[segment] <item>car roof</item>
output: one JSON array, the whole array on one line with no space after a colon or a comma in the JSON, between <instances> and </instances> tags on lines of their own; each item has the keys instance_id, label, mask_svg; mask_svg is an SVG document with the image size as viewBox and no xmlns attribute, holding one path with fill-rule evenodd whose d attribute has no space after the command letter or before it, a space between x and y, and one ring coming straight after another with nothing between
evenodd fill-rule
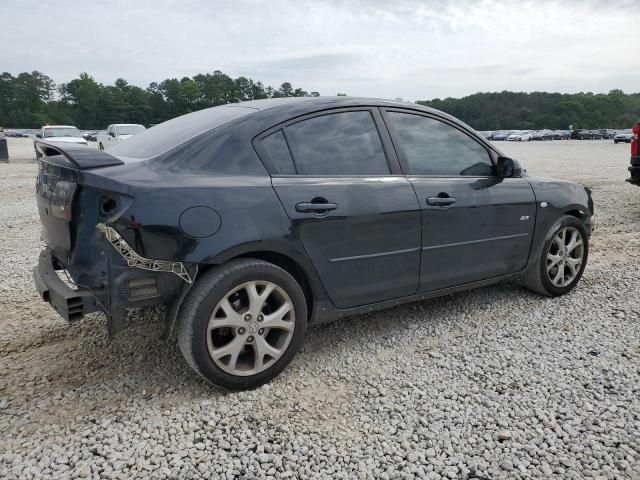
<instances>
[{"instance_id":1,"label":"car roof","mask_svg":"<svg viewBox=\"0 0 640 480\"><path fill-rule=\"evenodd\" d=\"M199 110L167 121L138 134L134 138L113 147L109 153L120 158L143 160L161 156L182 145L187 144L202 135L233 129L238 138L254 138L262 133L283 123L307 114L340 108L361 107L383 107L408 109L432 114L473 131L473 129L459 120L443 112L417 104L373 98L337 96L335 97L288 97L265 99L226 104ZM489 145L483 137L479 139Z\"/></svg>"},{"instance_id":2,"label":"car roof","mask_svg":"<svg viewBox=\"0 0 640 480\"><path fill-rule=\"evenodd\" d=\"M361 106L382 106L412 108L416 108L424 110L432 110L414 103L394 101L377 98L360 97L338 96L330 96L324 97L321 96L317 97L286 97L254 100L236 103L225 104L228 107L234 107L251 108L257 110L263 110L275 108L286 110L287 108L307 104L311 107L329 108L336 107Z\"/></svg>"},{"instance_id":3,"label":"car roof","mask_svg":"<svg viewBox=\"0 0 640 480\"><path fill-rule=\"evenodd\" d=\"M254 109L254 114L245 115L238 121L247 121L263 119L265 125L277 123L285 119L292 118L312 112L337 108L362 107L382 107L408 109L429 113L445 118L459 125L463 125L472 130L473 129L460 120L442 111L414 103L376 98L340 96L321 97L287 97L255 100L224 105L210 108L200 112L210 111L211 115L215 115L215 110L221 107Z\"/></svg>"}]
</instances>

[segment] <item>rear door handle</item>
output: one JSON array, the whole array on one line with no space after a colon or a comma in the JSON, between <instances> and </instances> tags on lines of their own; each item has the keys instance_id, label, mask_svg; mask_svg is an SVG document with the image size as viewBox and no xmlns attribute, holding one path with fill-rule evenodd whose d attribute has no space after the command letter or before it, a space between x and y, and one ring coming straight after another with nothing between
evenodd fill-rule
<instances>
[{"instance_id":1,"label":"rear door handle","mask_svg":"<svg viewBox=\"0 0 640 480\"><path fill-rule=\"evenodd\" d=\"M456 198L452 197L428 197L426 200L427 204L431 206L435 206L444 207L450 206L456 203Z\"/></svg>"},{"instance_id":2,"label":"rear door handle","mask_svg":"<svg viewBox=\"0 0 640 480\"><path fill-rule=\"evenodd\" d=\"M326 213L329 211L334 210L338 208L338 204L329 202L323 203L302 202L296 204L295 207L296 211L300 213L318 213L316 214Z\"/></svg>"}]
</instances>

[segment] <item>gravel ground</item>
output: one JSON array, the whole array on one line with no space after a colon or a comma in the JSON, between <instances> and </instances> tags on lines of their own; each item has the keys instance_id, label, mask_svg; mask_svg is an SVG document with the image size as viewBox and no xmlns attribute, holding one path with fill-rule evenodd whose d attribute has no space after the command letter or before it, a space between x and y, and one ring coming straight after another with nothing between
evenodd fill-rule
<instances>
[{"instance_id":1,"label":"gravel ground","mask_svg":"<svg viewBox=\"0 0 640 480\"><path fill-rule=\"evenodd\" d=\"M543 298L509 283L310 328L303 351L276 381L252 392L229 393L208 386L188 369L174 343L161 341L159 317L151 312L140 315L126 333L109 342L103 316L93 314L80 323L68 325L34 293L30 272L39 252L39 228L33 196L35 170L29 140L10 140L11 164L0 164L0 427L0 478L197 478L464 478L640 478L640 303L638 285L640 266L640 189L624 183L629 146L602 141L502 144L504 152L524 162L530 172L580 181L593 189L599 221L583 280L571 294L557 299Z\"/></svg>"}]
</instances>

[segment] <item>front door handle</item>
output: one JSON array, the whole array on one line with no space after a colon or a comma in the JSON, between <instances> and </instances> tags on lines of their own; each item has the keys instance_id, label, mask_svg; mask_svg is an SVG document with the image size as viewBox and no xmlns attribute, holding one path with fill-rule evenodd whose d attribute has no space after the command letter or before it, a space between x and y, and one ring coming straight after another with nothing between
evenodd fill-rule
<instances>
[{"instance_id":1,"label":"front door handle","mask_svg":"<svg viewBox=\"0 0 640 480\"><path fill-rule=\"evenodd\" d=\"M338 208L338 204L328 202L324 203L302 202L296 204L295 207L296 211L300 213L311 213L322 214L327 212Z\"/></svg>"},{"instance_id":2,"label":"front door handle","mask_svg":"<svg viewBox=\"0 0 640 480\"><path fill-rule=\"evenodd\" d=\"M431 206L446 207L450 206L456 203L456 198L447 196L448 197L443 197L437 196L439 197L428 197L426 200L427 204Z\"/></svg>"}]
</instances>

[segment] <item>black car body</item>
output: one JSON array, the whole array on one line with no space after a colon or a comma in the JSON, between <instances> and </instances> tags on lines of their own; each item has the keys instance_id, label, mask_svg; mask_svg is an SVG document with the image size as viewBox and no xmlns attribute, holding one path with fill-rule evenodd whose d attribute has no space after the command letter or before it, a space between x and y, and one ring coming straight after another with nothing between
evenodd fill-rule
<instances>
[{"instance_id":1,"label":"black car body","mask_svg":"<svg viewBox=\"0 0 640 480\"><path fill-rule=\"evenodd\" d=\"M40 294L64 317L73 321L94 310L105 311L111 333L124 328L128 308L162 304L170 306L169 327L181 314L181 304L206 272L240 259L259 259L288 272L303 291L310 324L497 282L533 269L549 231L562 217L573 217L589 236L594 208L587 188L565 181L531 177L471 128L447 114L421 106L370 99L322 98L266 100L221 106L197 112L155 126L106 152L42 143L37 184L37 199L46 247L34 274ZM71 290L55 272L65 269L78 287ZM420 157L434 158L433 165L422 165Z\"/></svg>"}]
</instances>

